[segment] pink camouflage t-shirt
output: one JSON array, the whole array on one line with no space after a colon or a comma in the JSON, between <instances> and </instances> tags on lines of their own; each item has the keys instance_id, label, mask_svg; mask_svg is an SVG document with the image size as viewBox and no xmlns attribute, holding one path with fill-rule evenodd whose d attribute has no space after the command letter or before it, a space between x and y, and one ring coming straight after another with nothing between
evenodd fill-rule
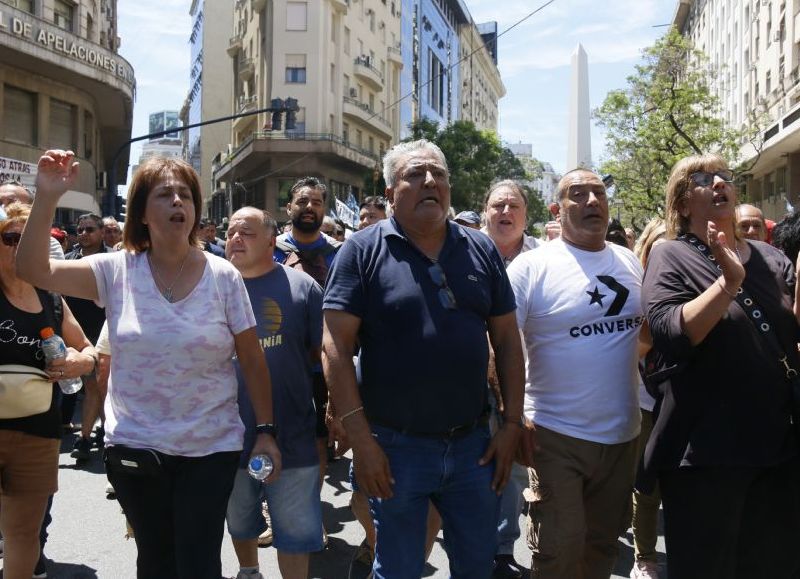
<instances>
[{"instance_id":1,"label":"pink camouflage t-shirt","mask_svg":"<svg viewBox=\"0 0 800 579\"><path fill-rule=\"evenodd\" d=\"M204 252L207 262L201 280L186 298L170 304L156 288L146 254L120 251L85 257L95 273L99 296L98 305L105 307L111 347L111 370L105 407L106 444L154 449L170 455L202 456L217 452L242 450L244 429L238 413L236 376L233 363L235 335L255 326L255 318L241 275L228 261Z\"/></svg>"}]
</instances>

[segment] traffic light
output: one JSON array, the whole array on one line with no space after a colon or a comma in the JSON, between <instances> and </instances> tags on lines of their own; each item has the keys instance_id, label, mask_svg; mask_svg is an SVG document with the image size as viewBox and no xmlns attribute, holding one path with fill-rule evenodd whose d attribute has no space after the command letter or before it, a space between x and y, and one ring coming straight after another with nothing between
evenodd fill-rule
<instances>
[{"instance_id":1,"label":"traffic light","mask_svg":"<svg viewBox=\"0 0 800 579\"><path fill-rule=\"evenodd\" d=\"M284 108L284 103L282 99L277 98L271 100L270 108L272 111L272 130L280 131L282 127L282 112Z\"/></svg>"},{"instance_id":2,"label":"traffic light","mask_svg":"<svg viewBox=\"0 0 800 579\"><path fill-rule=\"evenodd\" d=\"M286 130L294 130L296 127L296 112L300 109L297 103L297 99L289 97L285 101L285 108L287 112L286 121Z\"/></svg>"}]
</instances>

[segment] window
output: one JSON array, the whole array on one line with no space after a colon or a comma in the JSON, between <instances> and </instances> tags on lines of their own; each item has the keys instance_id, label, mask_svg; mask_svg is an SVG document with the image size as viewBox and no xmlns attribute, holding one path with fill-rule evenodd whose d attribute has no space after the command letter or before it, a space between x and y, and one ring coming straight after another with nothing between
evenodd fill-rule
<instances>
[{"instance_id":1,"label":"window","mask_svg":"<svg viewBox=\"0 0 800 579\"><path fill-rule=\"evenodd\" d=\"M445 84L444 68L442 64L430 48L429 51L429 68L428 101L429 106L441 116L444 110Z\"/></svg>"},{"instance_id":2,"label":"window","mask_svg":"<svg viewBox=\"0 0 800 579\"><path fill-rule=\"evenodd\" d=\"M53 12L54 12L53 16L55 25L65 30L72 31L73 29L73 17L74 5L70 2L63 0L54 0Z\"/></svg>"},{"instance_id":3,"label":"window","mask_svg":"<svg viewBox=\"0 0 800 579\"><path fill-rule=\"evenodd\" d=\"M88 111L84 111L84 124L83 128L84 132L84 157L90 160L93 158L94 138L94 122L92 114Z\"/></svg>"},{"instance_id":4,"label":"window","mask_svg":"<svg viewBox=\"0 0 800 579\"><path fill-rule=\"evenodd\" d=\"M349 27L344 27L344 44L343 49L345 54L349 56L351 51L350 49L351 35Z\"/></svg>"},{"instance_id":5,"label":"window","mask_svg":"<svg viewBox=\"0 0 800 579\"><path fill-rule=\"evenodd\" d=\"M10 140L36 146L38 138L37 123L37 94L5 85L4 89L3 110L3 127L6 138Z\"/></svg>"},{"instance_id":6,"label":"window","mask_svg":"<svg viewBox=\"0 0 800 579\"><path fill-rule=\"evenodd\" d=\"M3 0L3 2L11 6L23 11L33 14L34 12L34 0Z\"/></svg>"},{"instance_id":7,"label":"window","mask_svg":"<svg viewBox=\"0 0 800 579\"><path fill-rule=\"evenodd\" d=\"M766 79L765 83L766 93L767 97L770 94L771 90L771 71L768 70L766 73Z\"/></svg>"},{"instance_id":8,"label":"window","mask_svg":"<svg viewBox=\"0 0 800 579\"><path fill-rule=\"evenodd\" d=\"M287 54L286 57L285 82L289 83L306 84L306 54Z\"/></svg>"},{"instance_id":9,"label":"window","mask_svg":"<svg viewBox=\"0 0 800 579\"><path fill-rule=\"evenodd\" d=\"M307 2L287 2L287 14L286 31L307 31Z\"/></svg>"},{"instance_id":10,"label":"window","mask_svg":"<svg viewBox=\"0 0 800 579\"><path fill-rule=\"evenodd\" d=\"M48 147L58 148L74 150L77 148L75 134L75 123L77 107L71 104L56 99L50 98L50 130Z\"/></svg>"},{"instance_id":11,"label":"window","mask_svg":"<svg viewBox=\"0 0 800 579\"><path fill-rule=\"evenodd\" d=\"M342 134L342 138L345 144L349 144L349 127L348 123L344 122L343 121Z\"/></svg>"},{"instance_id":12,"label":"window","mask_svg":"<svg viewBox=\"0 0 800 579\"><path fill-rule=\"evenodd\" d=\"M330 66L330 90L335 93L336 75L336 71L335 64L331 63Z\"/></svg>"},{"instance_id":13,"label":"window","mask_svg":"<svg viewBox=\"0 0 800 579\"><path fill-rule=\"evenodd\" d=\"M363 146L363 134L361 130L357 129L356 130L356 144L357 148L361 149Z\"/></svg>"}]
</instances>

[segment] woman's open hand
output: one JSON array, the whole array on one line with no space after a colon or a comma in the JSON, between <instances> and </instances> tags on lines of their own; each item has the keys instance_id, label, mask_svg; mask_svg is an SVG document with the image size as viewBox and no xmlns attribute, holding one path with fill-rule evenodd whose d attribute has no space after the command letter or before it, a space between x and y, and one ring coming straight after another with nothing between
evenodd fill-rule
<instances>
[{"instance_id":1,"label":"woman's open hand","mask_svg":"<svg viewBox=\"0 0 800 579\"><path fill-rule=\"evenodd\" d=\"M74 160L74 155L73 151L55 150L48 150L39 158L35 183L37 197L41 196L51 200L57 199L73 186L77 179L79 163Z\"/></svg>"},{"instance_id":2,"label":"woman's open hand","mask_svg":"<svg viewBox=\"0 0 800 579\"><path fill-rule=\"evenodd\" d=\"M720 266L726 288L731 292L735 292L741 285L745 277L745 271L735 247L736 239L731 240L734 246L729 245L729 241L725 233L718 230L715 222L709 221L707 229L708 244L716 261Z\"/></svg>"}]
</instances>

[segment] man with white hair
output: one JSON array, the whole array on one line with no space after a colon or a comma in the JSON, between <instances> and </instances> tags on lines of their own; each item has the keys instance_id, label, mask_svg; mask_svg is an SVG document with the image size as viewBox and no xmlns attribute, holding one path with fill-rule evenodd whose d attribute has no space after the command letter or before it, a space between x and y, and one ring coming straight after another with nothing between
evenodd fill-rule
<instances>
[{"instance_id":1,"label":"man with white hair","mask_svg":"<svg viewBox=\"0 0 800 579\"><path fill-rule=\"evenodd\" d=\"M384 176L392 217L355 233L342 247L330 273L324 296L323 366L334 404L353 448L354 482L369 496L377 538L373 572L376 579L421 577L424 568L426 519L431 501L441 515L452 577L484 579L492 575L499 495L507 480L521 434L522 352L514 314L514 298L500 255L485 235L449 222L450 188L446 159L439 148L426 140L397 144L384 156ZM492 438L489 433L487 406L488 341L495 349L498 373L506 405L503 425ZM358 373L353 365L352 355L360 345Z\"/></svg>"}]
</instances>

